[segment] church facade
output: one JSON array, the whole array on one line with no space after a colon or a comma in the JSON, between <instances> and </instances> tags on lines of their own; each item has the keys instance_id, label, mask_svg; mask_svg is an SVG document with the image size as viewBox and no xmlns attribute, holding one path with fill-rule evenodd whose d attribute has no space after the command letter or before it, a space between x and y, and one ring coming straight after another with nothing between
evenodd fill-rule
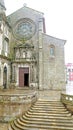
<instances>
[{"instance_id":1,"label":"church facade","mask_svg":"<svg viewBox=\"0 0 73 130\"><path fill-rule=\"evenodd\" d=\"M65 86L65 74L64 69L65 71L64 64L64 45L66 41L61 39L50 36L46 34L46 31L44 14L40 12L25 6L14 12L8 16L5 15L5 11L6 11L5 7L4 2L3 0L0 0L0 87L5 86L3 87L8 88L14 85L14 87L26 87L38 89L42 90L46 89L59 90L63 90Z\"/></svg>"}]
</instances>

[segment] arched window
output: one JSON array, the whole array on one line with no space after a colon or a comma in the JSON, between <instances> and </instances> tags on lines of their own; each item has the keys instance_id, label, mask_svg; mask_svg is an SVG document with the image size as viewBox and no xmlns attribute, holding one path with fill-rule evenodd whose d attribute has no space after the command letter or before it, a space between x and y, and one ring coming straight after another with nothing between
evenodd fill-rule
<instances>
[{"instance_id":1,"label":"arched window","mask_svg":"<svg viewBox=\"0 0 73 130\"><path fill-rule=\"evenodd\" d=\"M55 56L55 46L54 45L50 45L50 56Z\"/></svg>"},{"instance_id":2,"label":"arched window","mask_svg":"<svg viewBox=\"0 0 73 130\"><path fill-rule=\"evenodd\" d=\"M24 50L23 52L23 58L27 57L26 56L26 52Z\"/></svg>"},{"instance_id":3,"label":"arched window","mask_svg":"<svg viewBox=\"0 0 73 130\"><path fill-rule=\"evenodd\" d=\"M6 57L8 53L8 48L9 42L8 38L5 38L4 41L4 50Z\"/></svg>"}]
</instances>

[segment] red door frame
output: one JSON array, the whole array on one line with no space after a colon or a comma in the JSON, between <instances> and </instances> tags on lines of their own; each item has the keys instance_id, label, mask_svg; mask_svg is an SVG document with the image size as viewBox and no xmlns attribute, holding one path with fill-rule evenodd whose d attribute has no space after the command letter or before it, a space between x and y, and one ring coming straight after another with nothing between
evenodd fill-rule
<instances>
[{"instance_id":1,"label":"red door frame","mask_svg":"<svg viewBox=\"0 0 73 130\"><path fill-rule=\"evenodd\" d=\"M19 68L19 85L20 87L24 87L24 85L25 83L24 83L25 81L24 81L25 79L24 79L24 74L28 74L29 75L29 67L21 67ZM28 79L28 82L29 82L29 79ZM28 77L29 78L29 76ZM30 84L28 83L28 84Z\"/></svg>"}]
</instances>

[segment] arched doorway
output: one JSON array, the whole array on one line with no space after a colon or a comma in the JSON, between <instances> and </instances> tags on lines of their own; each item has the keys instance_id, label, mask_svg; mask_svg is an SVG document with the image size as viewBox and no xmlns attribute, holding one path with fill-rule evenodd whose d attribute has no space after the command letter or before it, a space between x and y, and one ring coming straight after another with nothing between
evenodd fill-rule
<instances>
[{"instance_id":1,"label":"arched doorway","mask_svg":"<svg viewBox=\"0 0 73 130\"><path fill-rule=\"evenodd\" d=\"M5 65L3 73L3 84L5 90L7 87L7 67Z\"/></svg>"}]
</instances>

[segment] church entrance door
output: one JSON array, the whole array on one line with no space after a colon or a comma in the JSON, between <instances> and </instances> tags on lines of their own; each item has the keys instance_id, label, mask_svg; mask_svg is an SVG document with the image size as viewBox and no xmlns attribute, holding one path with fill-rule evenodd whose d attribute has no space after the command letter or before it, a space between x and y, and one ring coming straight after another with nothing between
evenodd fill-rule
<instances>
[{"instance_id":1,"label":"church entrance door","mask_svg":"<svg viewBox=\"0 0 73 130\"><path fill-rule=\"evenodd\" d=\"M29 86L29 73L24 73L24 86Z\"/></svg>"},{"instance_id":2,"label":"church entrance door","mask_svg":"<svg viewBox=\"0 0 73 130\"><path fill-rule=\"evenodd\" d=\"M22 87L28 87L29 85L29 68L27 67L21 68L20 66L19 71L19 86Z\"/></svg>"}]
</instances>

